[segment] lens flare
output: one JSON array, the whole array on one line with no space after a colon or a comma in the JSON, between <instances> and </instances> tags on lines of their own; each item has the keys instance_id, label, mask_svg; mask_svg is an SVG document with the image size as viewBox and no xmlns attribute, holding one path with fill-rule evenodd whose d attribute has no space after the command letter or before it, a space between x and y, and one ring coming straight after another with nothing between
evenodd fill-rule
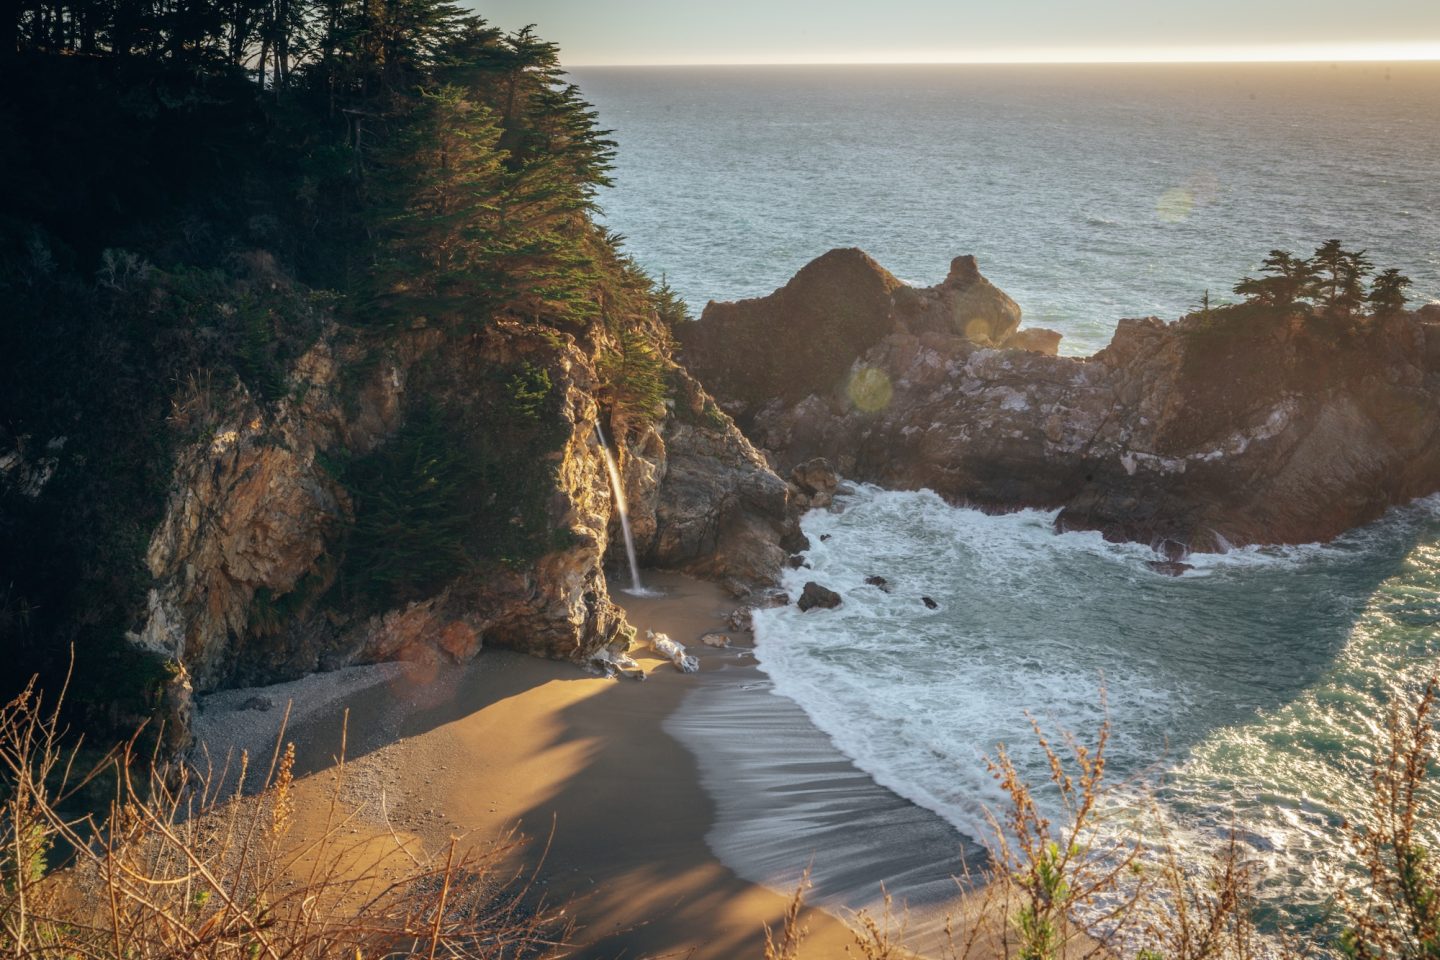
<instances>
[{"instance_id":1,"label":"lens flare","mask_svg":"<svg viewBox=\"0 0 1440 960\"><path fill-rule=\"evenodd\" d=\"M1170 223L1180 222L1188 218L1195 205L1195 195L1187 188L1175 188L1165 192L1157 202L1156 211L1161 220Z\"/></svg>"},{"instance_id":2,"label":"lens flare","mask_svg":"<svg viewBox=\"0 0 1440 960\"><path fill-rule=\"evenodd\" d=\"M893 387L887 374L877 368L869 367L861 367L851 378L847 388L848 395L852 403L859 409L866 412L876 412L888 406L893 395Z\"/></svg>"}]
</instances>

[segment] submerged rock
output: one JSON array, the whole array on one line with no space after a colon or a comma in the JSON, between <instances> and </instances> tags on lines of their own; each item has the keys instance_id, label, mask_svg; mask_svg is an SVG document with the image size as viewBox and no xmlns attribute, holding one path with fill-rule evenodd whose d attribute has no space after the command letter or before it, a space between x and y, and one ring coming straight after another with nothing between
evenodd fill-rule
<instances>
[{"instance_id":1,"label":"submerged rock","mask_svg":"<svg viewBox=\"0 0 1440 960\"><path fill-rule=\"evenodd\" d=\"M807 611L816 608L828 609L838 607L842 602L841 595L815 582L811 581L805 584L801 595L797 603L800 610Z\"/></svg>"},{"instance_id":2,"label":"submerged rock","mask_svg":"<svg viewBox=\"0 0 1440 960\"><path fill-rule=\"evenodd\" d=\"M823 458L845 477L899 489L931 489L953 502L989 509L1058 508L1058 528L1099 530L1109 539L1176 543L1182 552L1254 544L1322 541L1379 516L1388 507L1440 489L1440 323L1426 310L1374 320L1301 319L1247 307L1216 309L1168 324L1154 318L1120 320L1110 345L1090 358L1054 356L1052 336L1012 328L1018 317L965 258L958 259L945 283L925 291L905 287L859 251L834 251L802 270L790 284L768 297L708 307L702 320L681 329L684 361L783 472ZM822 361L797 374L814 343L823 344ZM741 362L768 353L784 354L784 363ZM957 304L973 311L973 321L955 322ZM835 300L845 291L865 291L838 308Z\"/></svg>"},{"instance_id":3,"label":"submerged rock","mask_svg":"<svg viewBox=\"0 0 1440 960\"><path fill-rule=\"evenodd\" d=\"M873 575L865 578L865 583L879 588L882 592L889 593L893 592L893 589L886 578L878 575Z\"/></svg>"},{"instance_id":4,"label":"submerged rock","mask_svg":"<svg viewBox=\"0 0 1440 960\"><path fill-rule=\"evenodd\" d=\"M1194 569L1193 565L1177 560L1148 560L1145 566L1154 571L1169 576L1180 576L1186 572Z\"/></svg>"}]
</instances>

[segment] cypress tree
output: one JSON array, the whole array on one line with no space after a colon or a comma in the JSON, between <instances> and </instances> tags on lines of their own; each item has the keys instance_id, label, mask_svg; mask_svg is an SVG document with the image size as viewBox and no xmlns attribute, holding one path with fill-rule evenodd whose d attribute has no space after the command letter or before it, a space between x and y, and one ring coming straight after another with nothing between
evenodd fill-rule
<instances>
[{"instance_id":1,"label":"cypress tree","mask_svg":"<svg viewBox=\"0 0 1440 960\"><path fill-rule=\"evenodd\" d=\"M1282 311L1289 312L1297 307L1310 290L1315 274L1313 265L1309 261L1294 256L1287 251L1275 249L1262 262L1262 271L1269 275L1261 278L1244 277L1233 289L1235 293L1245 296L1248 302L1256 303Z\"/></svg>"},{"instance_id":2,"label":"cypress tree","mask_svg":"<svg viewBox=\"0 0 1440 960\"><path fill-rule=\"evenodd\" d=\"M1373 317L1386 317L1395 315L1402 312L1407 302L1404 290L1412 284L1411 280L1395 268L1390 268L1376 276L1365 299L1369 303Z\"/></svg>"}]
</instances>

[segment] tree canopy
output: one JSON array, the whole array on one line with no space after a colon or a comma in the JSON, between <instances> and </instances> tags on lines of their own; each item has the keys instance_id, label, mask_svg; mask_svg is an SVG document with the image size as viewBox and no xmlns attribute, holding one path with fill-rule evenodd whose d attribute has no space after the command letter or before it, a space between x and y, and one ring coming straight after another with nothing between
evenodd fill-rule
<instances>
[{"instance_id":1,"label":"tree canopy","mask_svg":"<svg viewBox=\"0 0 1440 960\"><path fill-rule=\"evenodd\" d=\"M1372 274L1373 264L1364 251L1346 250L1339 239L1330 239L1321 244L1308 259L1296 256L1285 250L1273 249L1262 262L1260 277L1244 277L1233 289L1249 302L1284 312L1312 313L1343 318L1354 316L1368 303L1374 316L1386 316L1403 310L1406 302L1404 290L1411 282L1396 269L1388 269L1375 277L1367 293L1365 281Z\"/></svg>"}]
</instances>

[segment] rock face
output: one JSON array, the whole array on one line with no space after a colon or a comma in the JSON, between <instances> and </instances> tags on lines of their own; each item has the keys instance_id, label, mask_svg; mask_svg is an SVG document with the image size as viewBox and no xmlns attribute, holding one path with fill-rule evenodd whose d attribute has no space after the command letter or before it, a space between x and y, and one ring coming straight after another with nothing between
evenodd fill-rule
<instances>
[{"instance_id":1,"label":"rock face","mask_svg":"<svg viewBox=\"0 0 1440 960\"><path fill-rule=\"evenodd\" d=\"M291 370L288 395L275 404L260 404L240 386L195 408L179 429L197 437L180 443L163 520L152 534L145 559L152 581L146 613L130 641L176 664L174 723L182 729L190 690L287 679L318 669L378 660L462 661L489 643L557 659L585 661L605 646L627 647L635 633L609 596L605 561L618 559L619 519L595 429L602 417L618 456L644 562L713 577L769 582L787 555L781 543L794 528L788 488L693 378L674 368L672 408L642 422L628 422L601 407L592 357L596 348L553 332L498 322L462 342L423 327L367 344L344 342L338 328L330 328ZM551 546L530 562L479 562L413 600L369 612L335 600L333 587L357 509L332 462L386 449L418 397L450 407L460 430L477 429L492 412L478 403L483 377L521 369L547 383L546 427L557 440L543 456L553 467L551 490L539 490L542 534Z\"/></svg>"},{"instance_id":2,"label":"rock face","mask_svg":"<svg viewBox=\"0 0 1440 960\"><path fill-rule=\"evenodd\" d=\"M692 377L677 369L672 411L662 422L644 429L621 463L641 565L683 570L706 578L761 583L773 582L788 553L785 544L798 534L787 485Z\"/></svg>"},{"instance_id":3,"label":"rock face","mask_svg":"<svg viewBox=\"0 0 1440 960\"><path fill-rule=\"evenodd\" d=\"M891 303L870 302L868 323L851 313L833 325L795 305L793 283L769 298L713 308L683 337L685 361L782 470L822 456L847 477L904 489L931 488L951 500L991 509L1060 508L1059 527L1101 530L1109 537L1151 543L1170 556L1249 543L1290 543L1323 540L1376 517L1388 507L1440 489L1440 325L1412 313L1377 321L1279 317L1246 308L1213 311L1168 325L1155 318L1121 321L1109 347L1090 358L1072 358L992 345L1017 342L1002 302L975 315L1002 319L964 337L956 324L934 323L935 308L974 266L962 257L938 292L887 286L870 262L847 252L842 263L867 276L848 285L890 291ZM771 368L742 360L788 339L773 331L802 316L807 337L832 344L803 397ZM840 343L852 352L847 368L832 374ZM718 344L729 344L723 371L712 371Z\"/></svg>"},{"instance_id":4,"label":"rock face","mask_svg":"<svg viewBox=\"0 0 1440 960\"><path fill-rule=\"evenodd\" d=\"M827 395L843 385L856 395L861 406L881 399L868 396L878 385L853 380L853 362L895 332L961 337L978 344L998 345L1014 339L1022 315L1017 304L982 276L972 256L955 258L944 283L921 290L905 285L859 249L835 249L806 265L789 283L766 298L707 305L700 322L684 325L677 331L687 363L745 430L757 409L777 399L792 404L812 395ZM1054 351L1059 336L1039 330L1015 342L1020 348ZM736 349L737 344L764 345L759 349Z\"/></svg>"}]
</instances>

